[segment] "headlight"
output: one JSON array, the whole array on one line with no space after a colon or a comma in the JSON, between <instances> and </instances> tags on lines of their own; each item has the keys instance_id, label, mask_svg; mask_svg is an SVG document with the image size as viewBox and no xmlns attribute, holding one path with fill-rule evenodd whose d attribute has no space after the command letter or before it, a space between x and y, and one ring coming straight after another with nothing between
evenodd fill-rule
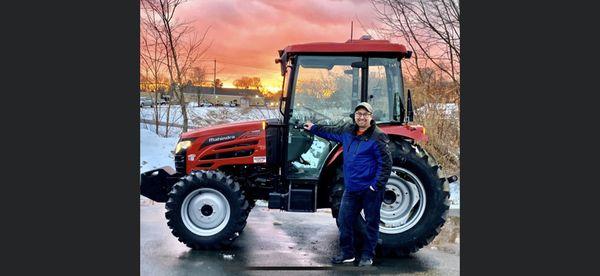
<instances>
[{"instance_id":1,"label":"headlight","mask_svg":"<svg viewBox=\"0 0 600 276\"><path fill-rule=\"evenodd\" d=\"M192 142L188 140L184 141L180 141L176 146L175 150L175 154L178 154L181 150L185 150L186 149L190 146Z\"/></svg>"}]
</instances>

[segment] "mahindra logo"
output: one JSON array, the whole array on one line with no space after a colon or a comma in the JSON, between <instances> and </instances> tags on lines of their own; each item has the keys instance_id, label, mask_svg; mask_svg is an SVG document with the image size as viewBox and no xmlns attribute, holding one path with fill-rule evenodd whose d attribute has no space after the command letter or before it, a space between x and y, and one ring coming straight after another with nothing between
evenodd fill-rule
<instances>
[{"instance_id":1,"label":"mahindra logo","mask_svg":"<svg viewBox=\"0 0 600 276\"><path fill-rule=\"evenodd\" d=\"M226 140L231 140L236 138L236 137L232 135L227 135L229 136L213 137L209 138L208 141L210 143L214 142L218 142Z\"/></svg>"}]
</instances>

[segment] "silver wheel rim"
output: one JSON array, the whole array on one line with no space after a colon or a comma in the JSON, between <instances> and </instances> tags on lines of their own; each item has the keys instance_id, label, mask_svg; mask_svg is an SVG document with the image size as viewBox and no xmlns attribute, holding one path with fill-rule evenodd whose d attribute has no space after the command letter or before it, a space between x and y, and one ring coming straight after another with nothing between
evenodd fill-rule
<instances>
[{"instance_id":1,"label":"silver wheel rim","mask_svg":"<svg viewBox=\"0 0 600 276\"><path fill-rule=\"evenodd\" d=\"M204 236L209 236L217 234L225 228L230 218L230 207L228 201L222 193L214 189L208 188L202 188L194 191L187 195L183 202L181 209L181 215L184 225L192 232L197 235Z\"/></svg>"},{"instance_id":2,"label":"silver wheel rim","mask_svg":"<svg viewBox=\"0 0 600 276\"><path fill-rule=\"evenodd\" d=\"M384 196L380 212L380 222L379 229L381 233L392 234L397 234L406 231L416 225L424 214L426 203L426 196L423 184L413 173L403 168L394 166L387 184L386 184ZM364 211L361 211L361 214L364 220Z\"/></svg>"}]
</instances>

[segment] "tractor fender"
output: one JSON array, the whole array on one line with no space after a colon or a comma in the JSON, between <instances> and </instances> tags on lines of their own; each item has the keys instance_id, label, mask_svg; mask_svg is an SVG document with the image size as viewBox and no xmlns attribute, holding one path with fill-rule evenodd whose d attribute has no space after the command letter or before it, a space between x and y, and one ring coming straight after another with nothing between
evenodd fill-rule
<instances>
[{"instance_id":1,"label":"tractor fender","mask_svg":"<svg viewBox=\"0 0 600 276\"><path fill-rule=\"evenodd\" d=\"M420 125L380 125L379 128L390 137L408 138L420 142L428 142L428 137L425 133L425 128ZM343 151L343 147L338 146L330 156L327 161L326 166L327 167L331 166L339 157Z\"/></svg>"},{"instance_id":2,"label":"tractor fender","mask_svg":"<svg viewBox=\"0 0 600 276\"><path fill-rule=\"evenodd\" d=\"M408 138L418 142L428 142L428 137L425 133L425 128L420 125L380 125L380 129L389 136L399 136L403 138Z\"/></svg>"},{"instance_id":3,"label":"tractor fender","mask_svg":"<svg viewBox=\"0 0 600 276\"><path fill-rule=\"evenodd\" d=\"M343 147L340 145L341 146L337 146L333 154L330 154L330 156L326 165L326 167L330 167L339 157L343 151Z\"/></svg>"},{"instance_id":4,"label":"tractor fender","mask_svg":"<svg viewBox=\"0 0 600 276\"><path fill-rule=\"evenodd\" d=\"M140 194L154 201L159 202L166 202L168 199L168 194L175 183L180 180L182 176L176 172L173 168L167 166L161 168L145 172L140 175Z\"/></svg>"}]
</instances>

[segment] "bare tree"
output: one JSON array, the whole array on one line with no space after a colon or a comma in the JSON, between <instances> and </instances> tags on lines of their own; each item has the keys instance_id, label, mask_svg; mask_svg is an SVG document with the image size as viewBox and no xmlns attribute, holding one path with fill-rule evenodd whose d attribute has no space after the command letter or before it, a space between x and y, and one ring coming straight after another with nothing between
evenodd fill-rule
<instances>
[{"instance_id":1,"label":"bare tree","mask_svg":"<svg viewBox=\"0 0 600 276\"><path fill-rule=\"evenodd\" d=\"M220 88L224 87L223 86L223 83L220 79L216 79L215 82L215 87Z\"/></svg>"},{"instance_id":2,"label":"bare tree","mask_svg":"<svg viewBox=\"0 0 600 276\"><path fill-rule=\"evenodd\" d=\"M178 101L183 119L183 132L187 131L189 123L187 108L187 104L183 93L188 71L198 60L203 55L210 45L204 47L202 46L208 32L208 27L200 36L194 30L192 26L189 22L180 22L175 16L178 7L186 1L184 0L140 0L143 13L142 22L156 35L164 49L166 54L165 63L171 84L170 88Z\"/></svg>"},{"instance_id":3,"label":"bare tree","mask_svg":"<svg viewBox=\"0 0 600 276\"><path fill-rule=\"evenodd\" d=\"M164 60L166 56L164 49L160 43L159 38L155 36L153 32L149 32L146 25L141 26L140 56L141 68L145 73L145 80L146 86L145 90L149 92L153 92L154 102L154 112L153 116L156 134L159 134L159 128L161 120L161 109L157 103L159 102L159 91L162 91L161 78L162 71L164 70ZM169 123L167 119L166 126L166 133L168 134ZM169 113L170 106L167 111Z\"/></svg>"},{"instance_id":4,"label":"bare tree","mask_svg":"<svg viewBox=\"0 0 600 276\"><path fill-rule=\"evenodd\" d=\"M428 130L429 142L423 145L427 151L431 152L446 171L452 174L460 174L459 156L460 124L459 116L460 94L460 26L459 22L460 14L458 0L371 0L380 25L375 31L379 37L390 40L397 39L404 44L413 52L413 58L404 61L403 71L407 77L405 85L413 90L413 102L416 114L415 120L424 126Z\"/></svg>"},{"instance_id":5,"label":"bare tree","mask_svg":"<svg viewBox=\"0 0 600 276\"><path fill-rule=\"evenodd\" d=\"M429 72L423 72L422 68L432 67L439 71L444 78L448 79L454 84L451 91L454 95L454 99L458 102L460 93L460 12L458 2L454 0L371 0L379 21L385 26L381 31L389 37L401 37L415 54L412 61L407 61L414 67L409 69L409 74L416 80L421 80L428 77Z\"/></svg>"},{"instance_id":6,"label":"bare tree","mask_svg":"<svg viewBox=\"0 0 600 276\"><path fill-rule=\"evenodd\" d=\"M237 79L233 81L233 85L237 88L242 88L247 89L252 86L253 82L252 84L253 81L251 77L243 76L239 79Z\"/></svg>"},{"instance_id":7,"label":"bare tree","mask_svg":"<svg viewBox=\"0 0 600 276\"><path fill-rule=\"evenodd\" d=\"M207 83L206 76L206 70L204 67L198 66L193 66L190 71L189 69L188 76L188 81L192 83L192 85L198 86L202 86L206 81Z\"/></svg>"},{"instance_id":8,"label":"bare tree","mask_svg":"<svg viewBox=\"0 0 600 276\"><path fill-rule=\"evenodd\" d=\"M206 85L207 80L205 79L206 77L206 71L204 67L197 66L193 66L190 71L189 69L188 76L188 80L186 84L188 86L197 86L201 87ZM201 97L200 95L201 89L197 87L196 92L196 97L197 97L196 101L198 106L199 106L201 101Z\"/></svg>"},{"instance_id":9,"label":"bare tree","mask_svg":"<svg viewBox=\"0 0 600 276\"><path fill-rule=\"evenodd\" d=\"M261 79L258 77L252 77L251 79L250 86L258 90L260 90L262 88Z\"/></svg>"}]
</instances>

